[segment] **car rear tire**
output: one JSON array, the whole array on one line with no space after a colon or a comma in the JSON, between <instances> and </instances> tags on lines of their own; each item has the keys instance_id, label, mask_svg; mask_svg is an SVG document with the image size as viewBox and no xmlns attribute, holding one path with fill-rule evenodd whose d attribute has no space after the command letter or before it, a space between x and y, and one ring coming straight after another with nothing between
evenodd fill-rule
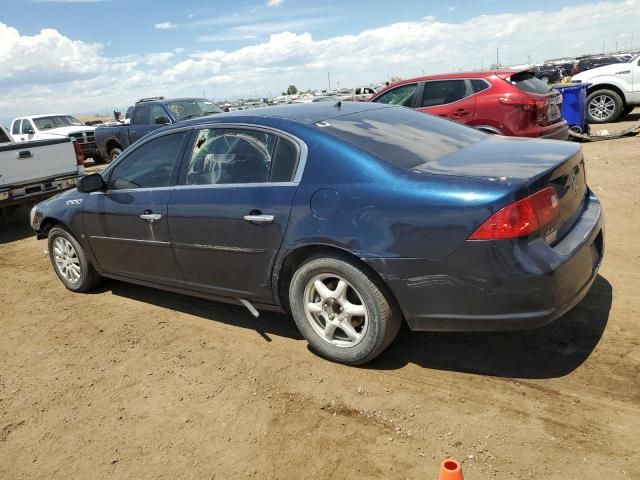
<instances>
[{"instance_id":1,"label":"car rear tire","mask_svg":"<svg viewBox=\"0 0 640 480\"><path fill-rule=\"evenodd\" d=\"M589 123L596 124L609 123L614 121L620 117L623 109L623 102L619 94L611 90L604 89L594 91L588 95L586 101L587 119Z\"/></svg>"},{"instance_id":2,"label":"car rear tire","mask_svg":"<svg viewBox=\"0 0 640 480\"><path fill-rule=\"evenodd\" d=\"M109 153L110 159L110 161L114 161L122 152L122 149L118 147L114 147Z\"/></svg>"},{"instance_id":3,"label":"car rear tire","mask_svg":"<svg viewBox=\"0 0 640 480\"><path fill-rule=\"evenodd\" d=\"M350 365L359 365L370 361L379 355L396 337L402 322L402 316L394 300L377 278L365 272L361 266L347 257L333 256L319 256L311 258L299 267L293 276L289 291L289 300L293 317L300 331L315 352L328 360Z\"/></svg>"},{"instance_id":4,"label":"car rear tire","mask_svg":"<svg viewBox=\"0 0 640 480\"><path fill-rule=\"evenodd\" d=\"M55 227L50 230L48 237L48 243L49 255L55 272L67 289L76 292L86 292L96 287L100 281L100 277L86 257L83 249L74 237L64 229Z\"/></svg>"}]
</instances>

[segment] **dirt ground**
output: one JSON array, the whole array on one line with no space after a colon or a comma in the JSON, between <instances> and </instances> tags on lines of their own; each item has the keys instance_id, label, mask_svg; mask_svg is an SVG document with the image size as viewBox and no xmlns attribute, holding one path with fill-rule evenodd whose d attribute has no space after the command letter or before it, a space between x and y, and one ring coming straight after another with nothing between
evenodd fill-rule
<instances>
[{"instance_id":1,"label":"dirt ground","mask_svg":"<svg viewBox=\"0 0 640 480\"><path fill-rule=\"evenodd\" d=\"M262 479L341 478L416 479L436 478L439 461L450 455L462 461L466 480L501 479L587 480L640 479L640 204L640 137L584 145L588 168L588 181L604 205L606 217L605 260L591 292L574 310L545 328L524 332L492 334L403 333L386 353L365 368L352 368L330 363L311 354L289 317L266 313L256 320L244 309L107 280L94 294L73 294L62 287L43 252L44 242L34 240L23 216L0 232L0 431L0 479L140 478L199 479L258 478ZM639 121L640 110L629 119ZM630 122L609 126L618 129Z\"/></svg>"}]
</instances>

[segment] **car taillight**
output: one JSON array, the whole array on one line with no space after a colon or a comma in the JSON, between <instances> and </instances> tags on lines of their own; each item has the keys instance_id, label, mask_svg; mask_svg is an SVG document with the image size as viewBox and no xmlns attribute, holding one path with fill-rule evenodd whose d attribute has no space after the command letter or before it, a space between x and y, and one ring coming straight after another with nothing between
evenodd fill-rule
<instances>
[{"instance_id":1,"label":"car taillight","mask_svg":"<svg viewBox=\"0 0 640 480\"><path fill-rule=\"evenodd\" d=\"M84 165L84 161L85 161L83 153L81 148L78 142L74 141L73 142L75 153L77 164L79 166Z\"/></svg>"},{"instance_id":2,"label":"car taillight","mask_svg":"<svg viewBox=\"0 0 640 480\"><path fill-rule=\"evenodd\" d=\"M544 110L548 105L547 99L537 99L530 97L518 97L506 96L498 99L503 104L507 105L511 105L522 106L524 110Z\"/></svg>"},{"instance_id":3,"label":"car taillight","mask_svg":"<svg viewBox=\"0 0 640 480\"><path fill-rule=\"evenodd\" d=\"M559 202L557 194L553 187L548 187L523 199L506 206L494 214L479 226L469 238L469 240L485 240L514 238L528 235L540 231L541 227L547 225L555 219L559 212Z\"/></svg>"}]
</instances>

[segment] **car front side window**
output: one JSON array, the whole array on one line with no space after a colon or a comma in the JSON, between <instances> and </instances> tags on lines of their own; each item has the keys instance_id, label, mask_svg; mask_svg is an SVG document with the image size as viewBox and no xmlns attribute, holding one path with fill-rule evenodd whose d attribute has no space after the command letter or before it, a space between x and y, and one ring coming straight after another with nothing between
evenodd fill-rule
<instances>
[{"instance_id":1,"label":"car front side window","mask_svg":"<svg viewBox=\"0 0 640 480\"><path fill-rule=\"evenodd\" d=\"M259 130L226 128L212 128L198 131L186 174L185 183L191 185L247 184L273 182L288 182L293 179L298 161L298 150L294 143L277 135Z\"/></svg>"},{"instance_id":2,"label":"car front side window","mask_svg":"<svg viewBox=\"0 0 640 480\"><path fill-rule=\"evenodd\" d=\"M119 162L112 170L107 183L107 189L112 190L167 187L175 183L179 160L179 154L186 132L180 132L161 136L149 141L133 151Z\"/></svg>"},{"instance_id":3,"label":"car front side window","mask_svg":"<svg viewBox=\"0 0 640 480\"><path fill-rule=\"evenodd\" d=\"M376 99L375 102L380 103L393 105L412 106L417 84L413 82L413 84L402 85L386 92Z\"/></svg>"}]
</instances>

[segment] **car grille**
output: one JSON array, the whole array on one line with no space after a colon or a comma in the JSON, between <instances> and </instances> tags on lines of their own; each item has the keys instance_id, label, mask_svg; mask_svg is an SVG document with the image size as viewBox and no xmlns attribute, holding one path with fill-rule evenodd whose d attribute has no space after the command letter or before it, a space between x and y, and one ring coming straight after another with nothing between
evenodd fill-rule
<instances>
[{"instance_id":1,"label":"car grille","mask_svg":"<svg viewBox=\"0 0 640 480\"><path fill-rule=\"evenodd\" d=\"M76 132L68 135L69 137L74 139L76 140L78 144L93 143L95 143L95 137L94 132Z\"/></svg>"}]
</instances>

